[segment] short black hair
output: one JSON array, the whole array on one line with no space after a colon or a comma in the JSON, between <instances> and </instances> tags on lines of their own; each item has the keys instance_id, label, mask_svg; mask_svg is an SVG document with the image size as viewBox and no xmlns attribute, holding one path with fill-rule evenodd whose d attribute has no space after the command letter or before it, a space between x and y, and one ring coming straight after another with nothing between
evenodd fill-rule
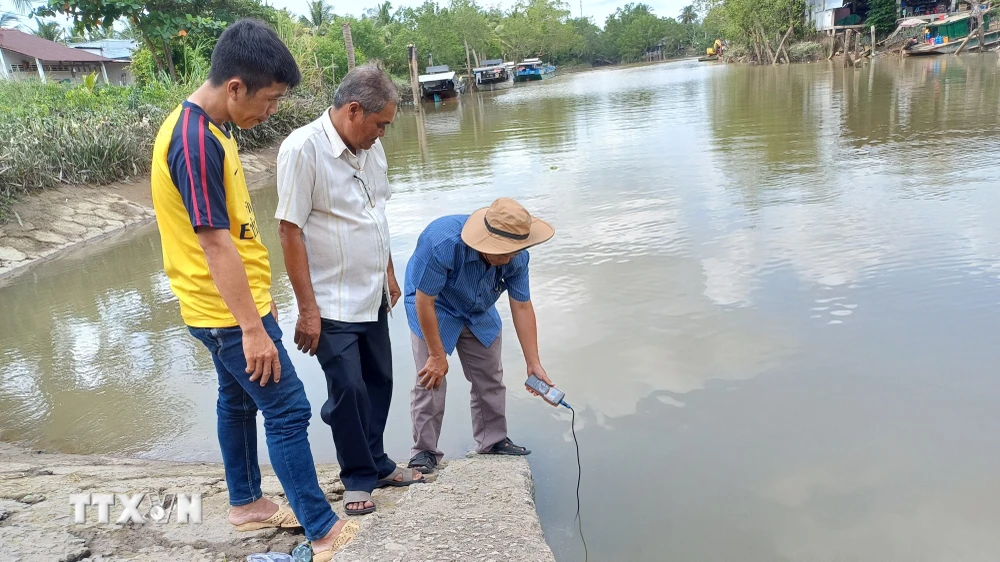
<instances>
[{"instance_id":1,"label":"short black hair","mask_svg":"<svg viewBox=\"0 0 1000 562\"><path fill-rule=\"evenodd\" d=\"M289 88L295 88L301 81L301 73L291 53L272 28L259 20L243 19L234 23L223 32L213 51L208 79L213 86L218 86L235 77L240 79L246 86L251 96L261 89L276 84L287 84Z\"/></svg>"}]
</instances>

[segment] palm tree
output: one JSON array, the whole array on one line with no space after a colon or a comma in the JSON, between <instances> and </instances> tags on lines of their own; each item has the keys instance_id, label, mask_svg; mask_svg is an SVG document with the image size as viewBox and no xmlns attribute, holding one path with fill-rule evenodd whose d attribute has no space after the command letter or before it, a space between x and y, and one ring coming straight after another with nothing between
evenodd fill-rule
<instances>
[{"instance_id":1,"label":"palm tree","mask_svg":"<svg viewBox=\"0 0 1000 562\"><path fill-rule=\"evenodd\" d=\"M107 27L97 26L88 31L82 27L77 29L74 34L69 40L75 43L80 42L99 41L113 39L120 39L124 38L121 34L112 27Z\"/></svg>"},{"instance_id":2,"label":"palm tree","mask_svg":"<svg viewBox=\"0 0 1000 562\"><path fill-rule=\"evenodd\" d=\"M324 0L312 0L308 2L308 16L302 16L299 21L304 25L317 29L324 27L332 23L334 18L333 7Z\"/></svg>"},{"instance_id":3,"label":"palm tree","mask_svg":"<svg viewBox=\"0 0 1000 562\"><path fill-rule=\"evenodd\" d=\"M680 15L679 19L681 23L686 25L695 23L697 20L697 13L693 5L689 5L684 7Z\"/></svg>"},{"instance_id":4,"label":"palm tree","mask_svg":"<svg viewBox=\"0 0 1000 562\"><path fill-rule=\"evenodd\" d=\"M10 0L14 10L22 14L30 14L34 9L34 5L36 2L36 0Z\"/></svg>"},{"instance_id":5,"label":"palm tree","mask_svg":"<svg viewBox=\"0 0 1000 562\"><path fill-rule=\"evenodd\" d=\"M377 5L376 10L376 22L378 26L386 26L393 22L393 17L391 12L392 4L387 0Z\"/></svg>"},{"instance_id":6,"label":"palm tree","mask_svg":"<svg viewBox=\"0 0 1000 562\"><path fill-rule=\"evenodd\" d=\"M0 28L6 28L15 29L20 27L20 17L12 12L4 12L0 14Z\"/></svg>"},{"instance_id":7,"label":"palm tree","mask_svg":"<svg viewBox=\"0 0 1000 562\"><path fill-rule=\"evenodd\" d=\"M57 22L45 22L39 21L37 30L34 33L37 37L55 42L60 42L63 40L65 33L65 29Z\"/></svg>"}]
</instances>

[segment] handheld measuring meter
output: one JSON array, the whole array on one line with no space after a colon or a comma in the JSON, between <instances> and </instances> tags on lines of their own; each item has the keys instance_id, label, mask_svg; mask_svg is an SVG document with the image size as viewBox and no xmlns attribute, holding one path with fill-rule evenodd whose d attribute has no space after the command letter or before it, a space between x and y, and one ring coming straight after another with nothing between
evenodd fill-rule
<instances>
[{"instance_id":1,"label":"handheld measuring meter","mask_svg":"<svg viewBox=\"0 0 1000 562\"><path fill-rule=\"evenodd\" d=\"M553 405L563 405L563 400L565 393L558 389L550 386L532 374L530 375L525 384L526 388L537 392L544 400Z\"/></svg>"},{"instance_id":2,"label":"handheld measuring meter","mask_svg":"<svg viewBox=\"0 0 1000 562\"><path fill-rule=\"evenodd\" d=\"M576 454L578 466L578 475L576 492L577 498L577 507L576 520L578 524L580 536L583 543L585 555L585 562L589 559L589 554L586 541L583 535L583 527L582 520L580 516L580 487L582 479L582 466L580 458L579 444L576 437L575 426L575 410L564 399L566 394L557 388L549 385L532 374L530 375L525 384L526 388L539 394L545 401L554 406L562 406L572 411L571 428L574 443L576 447Z\"/></svg>"}]
</instances>

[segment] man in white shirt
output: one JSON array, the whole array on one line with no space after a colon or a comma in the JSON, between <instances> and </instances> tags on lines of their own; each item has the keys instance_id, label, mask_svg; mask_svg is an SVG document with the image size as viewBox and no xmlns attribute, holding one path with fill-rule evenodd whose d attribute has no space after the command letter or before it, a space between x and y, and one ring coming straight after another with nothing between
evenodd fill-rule
<instances>
[{"instance_id":1,"label":"man in white shirt","mask_svg":"<svg viewBox=\"0 0 1000 562\"><path fill-rule=\"evenodd\" d=\"M287 272L300 309L294 339L299 350L318 357L327 379L328 399L321 409L322 419L331 426L344 486L347 515L361 515L376 510L370 496L374 487L403 486L422 481L422 474L411 469L399 469L383 450L383 435L392 395L392 367L387 315L401 294L393 269L385 204L391 196L385 153L379 140L396 114L398 92L386 72L366 64L349 72L334 94L334 105L316 121L293 132L282 144L278 156L278 204L276 213Z\"/></svg>"}]
</instances>

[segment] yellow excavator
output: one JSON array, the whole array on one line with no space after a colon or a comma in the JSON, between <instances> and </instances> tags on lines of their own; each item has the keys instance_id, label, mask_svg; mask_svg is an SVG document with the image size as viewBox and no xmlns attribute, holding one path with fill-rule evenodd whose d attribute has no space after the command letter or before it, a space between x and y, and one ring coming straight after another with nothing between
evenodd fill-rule
<instances>
[{"instance_id":1,"label":"yellow excavator","mask_svg":"<svg viewBox=\"0 0 1000 562\"><path fill-rule=\"evenodd\" d=\"M720 39L716 39L713 45L706 49L706 55L697 59L700 61L713 61L718 60L725 50L724 42Z\"/></svg>"}]
</instances>

